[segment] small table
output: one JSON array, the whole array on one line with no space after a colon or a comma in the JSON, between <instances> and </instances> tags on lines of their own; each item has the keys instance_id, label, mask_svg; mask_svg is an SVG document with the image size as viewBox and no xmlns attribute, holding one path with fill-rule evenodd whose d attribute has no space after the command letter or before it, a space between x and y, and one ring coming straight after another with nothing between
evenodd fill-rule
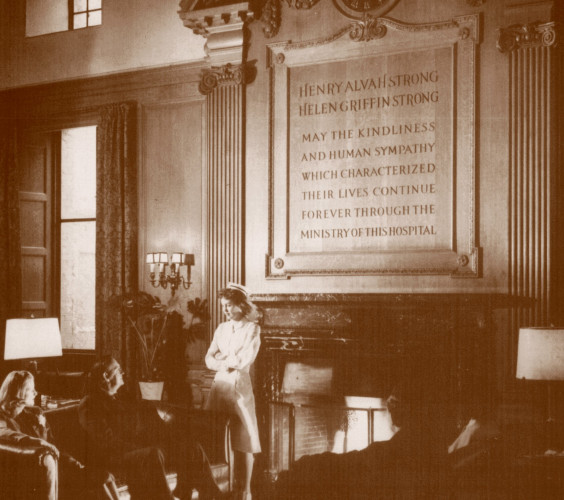
<instances>
[{"instance_id":1,"label":"small table","mask_svg":"<svg viewBox=\"0 0 564 500\"><path fill-rule=\"evenodd\" d=\"M66 408L72 406L76 406L80 403L80 399L72 399L55 397L46 395L42 395L40 407L46 413L52 412L59 409Z\"/></svg>"}]
</instances>

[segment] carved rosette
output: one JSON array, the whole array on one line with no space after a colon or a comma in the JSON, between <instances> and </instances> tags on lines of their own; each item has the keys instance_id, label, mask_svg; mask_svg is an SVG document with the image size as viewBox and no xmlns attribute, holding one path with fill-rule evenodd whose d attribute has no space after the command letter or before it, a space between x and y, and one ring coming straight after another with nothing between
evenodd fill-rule
<instances>
[{"instance_id":1,"label":"carved rosette","mask_svg":"<svg viewBox=\"0 0 564 500\"><path fill-rule=\"evenodd\" d=\"M227 86L236 86L246 82L246 74L245 65L240 65L236 66L229 64L219 67L213 67L203 72L200 82L199 87L200 92L204 95L210 94L216 87Z\"/></svg>"},{"instance_id":2,"label":"carved rosette","mask_svg":"<svg viewBox=\"0 0 564 500\"><path fill-rule=\"evenodd\" d=\"M525 25L513 25L506 28L501 28L499 32L497 44L498 49L502 52L508 52L532 46L540 46L549 47L556 46L558 40L557 27L557 23L552 22L546 23L533 23Z\"/></svg>"},{"instance_id":3,"label":"carved rosette","mask_svg":"<svg viewBox=\"0 0 564 500\"><path fill-rule=\"evenodd\" d=\"M362 41L366 42L375 39L383 38L386 35L387 29L383 24L380 24L378 19L373 17L366 13L362 21L355 22L351 26L349 36L354 41Z\"/></svg>"}]
</instances>

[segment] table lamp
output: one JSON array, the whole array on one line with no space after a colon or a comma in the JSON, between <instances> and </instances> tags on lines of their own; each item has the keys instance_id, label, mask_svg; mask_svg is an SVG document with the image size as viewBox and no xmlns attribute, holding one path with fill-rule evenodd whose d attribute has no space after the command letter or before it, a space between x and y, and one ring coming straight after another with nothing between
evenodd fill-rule
<instances>
[{"instance_id":1,"label":"table lamp","mask_svg":"<svg viewBox=\"0 0 564 500\"><path fill-rule=\"evenodd\" d=\"M62 347L58 318L37 318L35 319L10 319L6 320L4 360L10 360L25 359L35 362L35 358L52 357L62 356Z\"/></svg>"},{"instance_id":2,"label":"table lamp","mask_svg":"<svg viewBox=\"0 0 564 500\"><path fill-rule=\"evenodd\" d=\"M549 447L552 443L552 428L554 420L553 413L551 388L553 381L564 381L564 327L526 327L519 330L518 352L516 377L520 379L543 381L547 381L548 417L547 421L549 432Z\"/></svg>"}]
</instances>

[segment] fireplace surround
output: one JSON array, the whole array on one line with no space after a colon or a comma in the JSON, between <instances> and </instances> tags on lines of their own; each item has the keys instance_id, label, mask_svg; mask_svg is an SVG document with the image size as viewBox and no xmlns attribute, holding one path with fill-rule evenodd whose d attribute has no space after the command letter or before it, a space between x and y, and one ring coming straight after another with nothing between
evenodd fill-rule
<instances>
[{"instance_id":1,"label":"fireplace surround","mask_svg":"<svg viewBox=\"0 0 564 500\"><path fill-rule=\"evenodd\" d=\"M293 294L289 295L254 295L253 300L262 311L262 345L255 367L255 391L262 435L264 470L274 477L302 455L330 451L345 451L335 440L339 430L350 427L349 420L366 422L366 443L386 435L387 430L375 427L375 419L382 426L382 402L396 387L409 385L411 394L419 394L430 417L446 428L459 428L471 414L494 402L495 392L493 377L495 355L493 341L492 298L486 295L350 294ZM363 401L381 401L360 409L346 402L359 397Z\"/></svg>"}]
</instances>

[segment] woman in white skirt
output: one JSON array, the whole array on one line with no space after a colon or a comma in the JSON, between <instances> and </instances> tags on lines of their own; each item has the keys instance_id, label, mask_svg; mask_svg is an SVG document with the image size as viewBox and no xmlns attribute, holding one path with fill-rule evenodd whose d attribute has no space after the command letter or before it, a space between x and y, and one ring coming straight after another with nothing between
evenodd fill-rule
<instances>
[{"instance_id":1,"label":"woman in white skirt","mask_svg":"<svg viewBox=\"0 0 564 500\"><path fill-rule=\"evenodd\" d=\"M251 480L255 454L261 451L255 407L254 395L249 371L258 353L260 345L260 327L256 322L256 307L248 300L248 291L241 285L229 283L227 287L219 292L222 309L227 321L220 324L215 331L213 340L205 357L206 367L217 372L206 405L208 410L228 412L237 417L231 420L231 442L235 455L235 471L241 471L241 476L237 482L242 490L242 500L251 500Z\"/></svg>"}]
</instances>

